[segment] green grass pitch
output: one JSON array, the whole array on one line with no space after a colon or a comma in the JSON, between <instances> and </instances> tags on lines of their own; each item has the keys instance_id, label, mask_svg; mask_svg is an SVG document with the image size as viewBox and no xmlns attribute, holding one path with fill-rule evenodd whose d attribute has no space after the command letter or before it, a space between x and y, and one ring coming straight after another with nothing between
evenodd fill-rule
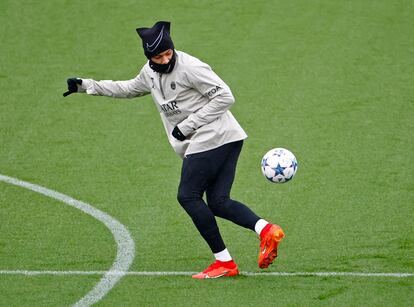
<instances>
[{"instance_id":1,"label":"green grass pitch","mask_svg":"<svg viewBox=\"0 0 414 307\"><path fill-rule=\"evenodd\" d=\"M33 0L21 1L2 0L0 14L0 173L49 188L90 204L115 218L128 228L135 242L136 252L130 271L200 271L212 261L209 250L175 199L181 162L169 146L158 114L150 97L123 100L75 94L63 99L67 78L72 76L120 80L133 78L146 61L135 27L152 25L156 20L171 20L175 46L207 62L230 86L237 100L232 111L248 134L240 160L232 196L248 205L264 218L282 225L286 233L278 259L266 272L349 272L414 273L414 3L406 0L186 1ZM98 306L408 306L414 301L414 278L358 277L244 276L228 279L196 281L187 276L125 276L98 302ZM110 231L99 221L58 201L0 181L0 270L106 271L111 267L118 251ZM76 303L99 282L101 275L27 276L15 274L0 274L0 306L64 306ZM243 272L259 272L257 265L258 241L255 234L219 219L222 234L232 255ZM300 168L293 181L283 185L269 184L260 173L260 159L272 147L285 147L296 153Z\"/></svg>"}]
</instances>

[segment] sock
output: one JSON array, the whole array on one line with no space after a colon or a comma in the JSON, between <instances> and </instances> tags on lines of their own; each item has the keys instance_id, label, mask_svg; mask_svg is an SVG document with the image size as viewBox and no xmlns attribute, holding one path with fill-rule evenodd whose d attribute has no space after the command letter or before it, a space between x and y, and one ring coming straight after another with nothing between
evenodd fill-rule
<instances>
[{"instance_id":1,"label":"sock","mask_svg":"<svg viewBox=\"0 0 414 307\"><path fill-rule=\"evenodd\" d=\"M265 227L266 225L270 225L269 224L266 220L262 219L260 219L256 222L255 227L255 232L259 235L260 235L262 231Z\"/></svg>"},{"instance_id":2,"label":"sock","mask_svg":"<svg viewBox=\"0 0 414 307\"><path fill-rule=\"evenodd\" d=\"M220 261L223 262L231 261L232 259L231 255L230 254L227 249L226 247L224 250L218 253L214 253L214 255L215 259Z\"/></svg>"}]
</instances>

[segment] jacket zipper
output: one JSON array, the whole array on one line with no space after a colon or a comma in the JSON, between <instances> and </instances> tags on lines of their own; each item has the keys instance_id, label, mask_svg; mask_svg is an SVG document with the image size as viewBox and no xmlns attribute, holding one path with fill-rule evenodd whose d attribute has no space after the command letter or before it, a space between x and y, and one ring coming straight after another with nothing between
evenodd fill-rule
<instances>
[{"instance_id":1,"label":"jacket zipper","mask_svg":"<svg viewBox=\"0 0 414 307\"><path fill-rule=\"evenodd\" d=\"M160 89L163 97L165 100L165 96L162 85L162 74L160 74L159 81L160 85Z\"/></svg>"}]
</instances>

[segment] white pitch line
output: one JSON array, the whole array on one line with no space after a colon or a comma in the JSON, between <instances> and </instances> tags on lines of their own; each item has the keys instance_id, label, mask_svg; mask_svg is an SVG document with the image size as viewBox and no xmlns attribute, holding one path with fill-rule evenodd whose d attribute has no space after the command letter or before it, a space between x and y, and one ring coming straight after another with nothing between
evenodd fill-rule
<instances>
[{"instance_id":1,"label":"white pitch line","mask_svg":"<svg viewBox=\"0 0 414 307\"><path fill-rule=\"evenodd\" d=\"M80 275L101 275L108 274L114 276L150 276L154 277L161 276L189 276L198 272L176 271L136 271L122 272L112 271L108 272L104 271L57 271L43 270L45 271L37 270L0 270L0 275L13 275L36 276L54 275L56 276L71 275L75 276ZM240 274L244 276L259 277L327 277L378 277L401 278L414 277L414 273L408 273L396 272L392 273L380 272L247 272L241 271Z\"/></svg>"},{"instance_id":2,"label":"white pitch line","mask_svg":"<svg viewBox=\"0 0 414 307\"><path fill-rule=\"evenodd\" d=\"M125 274L128 270L133 261L135 254L135 247L134 242L129 232L124 225L104 212L84 202L72 198L66 195L44 187L0 174L0 181L25 188L46 196L53 198L82 211L103 223L111 232L117 244L117 253L116 258L109 271L98 273L103 276L99 282L93 289L77 302L73 306L89 306L101 300L115 285Z\"/></svg>"}]
</instances>

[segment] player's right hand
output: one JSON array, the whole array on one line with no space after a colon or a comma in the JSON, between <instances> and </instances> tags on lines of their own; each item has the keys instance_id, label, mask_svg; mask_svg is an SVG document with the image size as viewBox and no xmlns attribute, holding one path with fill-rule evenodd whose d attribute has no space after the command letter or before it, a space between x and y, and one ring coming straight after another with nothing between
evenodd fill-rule
<instances>
[{"instance_id":1,"label":"player's right hand","mask_svg":"<svg viewBox=\"0 0 414 307\"><path fill-rule=\"evenodd\" d=\"M76 78L69 78L68 80L67 78L68 91L67 91L62 95L65 97L73 93L79 92L78 91L78 85L81 85L82 83L82 79Z\"/></svg>"},{"instance_id":2,"label":"player's right hand","mask_svg":"<svg viewBox=\"0 0 414 307\"><path fill-rule=\"evenodd\" d=\"M172 132L173 137L180 141L184 141L186 138L186 136L182 133L178 127L179 126L175 126Z\"/></svg>"}]
</instances>

